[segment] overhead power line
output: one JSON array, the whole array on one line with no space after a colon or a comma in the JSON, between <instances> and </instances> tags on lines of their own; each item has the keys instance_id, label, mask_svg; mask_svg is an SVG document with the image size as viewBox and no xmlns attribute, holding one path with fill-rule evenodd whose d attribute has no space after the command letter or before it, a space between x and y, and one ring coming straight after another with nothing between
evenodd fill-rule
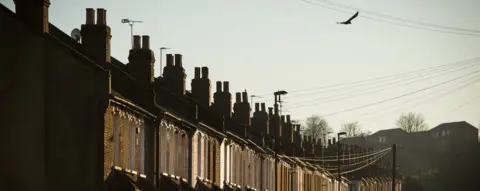
<instances>
[{"instance_id":1,"label":"overhead power line","mask_svg":"<svg viewBox=\"0 0 480 191\"><path fill-rule=\"evenodd\" d=\"M318 87L302 89L292 90L289 91L289 97L293 97L291 95L296 93L303 92L319 90L328 91L333 91L331 90L322 90L332 88L337 89L344 89L346 85L346 87L367 83L375 83L379 81L384 82L389 80L405 78L405 77L417 74L434 70L438 70L444 68L453 67L479 61L480 57L476 57L472 58L450 63L435 66L406 72L390 75L379 77L363 79L363 80L354 81L323 86L318 86ZM261 94L258 96L267 96L272 94Z\"/></svg>"},{"instance_id":2,"label":"overhead power line","mask_svg":"<svg viewBox=\"0 0 480 191\"><path fill-rule=\"evenodd\" d=\"M408 85L429 79L443 75L456 72L458 71L467 69L478 65L480 63L476 63L452 71L448 71L432 75L428 73L410 78L406 80L394 81L389 83L383 84L360 90L361 93L357 90L352 91L345 93L322 98L319 98L307 101L300 102L294 103L296 104L288 105L286 108L290 109L308 106L313 106L318 104L331 102L359 96L366 95L399 87ZM389 84L391 86L385 86Z\"/></svg>"},{"instance_id":3,"label":"overhead power line","mask_svg":"<svg viewBox=\"0 0 480 191\"><path fill-rule=\"evenodd\" d=\"M459 109L460 109L465 106L474 101L480 98L480 94L471 99L459 106L455 108L446 114L445 115L451 114L452 113Z\"/></svg>"},{"instance_id":4,"label":"overhead power line","mask_svg":"<svg viewBox=\"0 0 480 191\"><path fill-rule=\"evenodd\" d=\"M364 108L387 102L393 100L411 95L417 93L425 91L439 86L445 84L449 83L456 80L461 79L474 74L480 72L480 70L476 70L476 71L469 73L463 76L458 77L430 86L411 92L397 96L386 99L376 102L360 106L348 109L335 112L320 116L322 117L340 114L341 113L348 112Z\"/></svg>"},{"instance_id":5,"label":"overhead power line","mask_svg":"<svg viewBox=\"0 0 480 191\"><path fill-rule=\"evenodd\" d=\"M445 89L440 89L434 92L427 94L415 97L411 99L406 100L395 105L386 107L379 110L375 110L374 112L368 112L360 114L360 116L361 116L373 113L380 113L380 115L375 115L377 116L367 118L366 121L368 122L362 122L363 125L368 124L370 124L377 121L372 120L381 117L385 115L399 110L400 109L396 109L392 111L386 112L385 111L400 105L404 105L404 104L413 100L416 100L422 97L427 96L431 96L426 99L420 102L418 102L408 107L412 109L426 103L447 95L458 91L476 83L480 82L480 78L477 78L480 76L476 75L478 76L473 76L473 77L466 80L460 82L455 85L455 86L459 86L445 92L441 94L436 95L434 94L447 90ZM462 85L461 84L464 82L468 82L466 81L471 81ZM473 81L471 80L474 79Z\"/></svg>"},{"instance_id":6,"label":"overhead power line","mask_svg":"<svg viewBox=\"0 0 480 191\"><path fill-rule=\"evenodd\" d=\"M455 27L449 27L445 26L439 27L440 25L429 24L425 23L416 21L406 22L410 20L405 19L401 19L396 17L385 15L381 17L379 16L384 14L375 13L370 15L377 17L372 17L360 14L359 16L368 19L376 21L381 22L402 26L419 29L427 30L437 32L447 33L454 34L480 37L480 32L466 32L469 31L476 31L478 30L456 28L458 30L454 30ZM313 2L308 0L301 0L301 1L314 5L333 10L349 14L351 14L351 12L343 10L348 8L338 5L334 5L330 3L332 5L328 6L317 2ZM351 7L347 9L362 10L360 9ZM391 20L397 21L393 23ZM391 19L395 17L397 19ZM436 25L438 27L432 27ZM340 7L340 9L335 7ZM369 10L365 12L370 12ZM424 23L420 25L419 23ZM336 6L332 7L331 6Z\"/></svg>"},{"instance_id":7,"label":"overhead power line","mask_svg":"<svg viewBox=\"0 0 480 191\"><path fill-rule=\"evenodd\" d=\"M467 29L456 27L447 26L423 22L412 20L401 18L395 16L384 14L378 13L371 11L363 9L361 9L343 4L334 2L327 0L316 0L314 1L324 2L331 5L348 9L359 11L363 13L364 13L379 17L394 20L401 22L409 23L417 25L423 25L431 27L439 28L447 30L454 30L473 33L480 33L480 30L468 29Z\"/></svg>"}]
</instances>

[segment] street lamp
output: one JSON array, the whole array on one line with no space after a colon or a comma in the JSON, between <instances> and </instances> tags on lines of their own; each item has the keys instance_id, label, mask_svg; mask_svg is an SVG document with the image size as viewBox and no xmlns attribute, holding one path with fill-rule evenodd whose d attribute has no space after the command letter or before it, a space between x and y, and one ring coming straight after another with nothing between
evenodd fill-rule
<instances>
[{"instance_id":1,"label":"street lamp","mask_svg":"<svg viewBox=\"0 0 480 191\"><path fill-rule=\"evenodd\" d=\"M122 18L121 23L129 24L131 29L131 45L133 49L133 27L134 23L142 23L142 21L135 21L128 19L123 19Z\"/></svg>"},{"instance_id":2,"label":"street lamp","mask_svg":"<svg viewBox=\"0 0 480 191\"><path fill-rule=\"evenodd\" d=\"M337 134L337 164L338 170L337 168L338 172L338 191L340 191L341 176L341 172L340 155L340 136L342 135L346 135L346 132L340 132L338 133Z\"/></svg>"},{"instance_id":3,"label":"street lamp","mask_svg":"<svg viewBox=\"0 0 480 191\"><path fill-rule=\"evenodd\" d=\"M274 133L274 148L275 166L275 190L277 190L277 167L278 163L277 150L277 129L281 128L280 127L280 121L279 123L280 118L278 115L279 111L278 104L281 100L281 95L286 95L287 93L287 92L283 90L279 90L279 91L274 92L275 103L274 104L274 116L275 120ZM278 100L277 98L278 96Z\"/></svg>"},{"instance_id":4,"label":"street lamp","mask_svg":"<svg viewBox=\"0 0 480 191\"><path fill-rule=\"evenodd\" d=\"M163 52L162 54L163 50L171 49L166 47L161 47L160 50L160 58L159 56L160 64L160 76L162 76L162 68L163 70L162 63L162 58Z\"/></svg>"}]
</instances>

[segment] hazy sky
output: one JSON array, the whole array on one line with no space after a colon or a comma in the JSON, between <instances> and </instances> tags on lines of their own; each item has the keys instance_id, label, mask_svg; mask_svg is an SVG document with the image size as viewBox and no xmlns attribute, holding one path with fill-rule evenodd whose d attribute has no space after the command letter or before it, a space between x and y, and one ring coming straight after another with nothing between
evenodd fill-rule
<instances>
[{"instance_id":1,"label":"hazy sky","mask_svg":"<svg viewBox=\"0 0 480 191\"><path fill-rule=\"evenodd\" d=\"M290 113L293 119L303 119L312 114L323 115L380 101L440 83L479 69L478 65L467 69L440 75L436 77L399 87L355 97L374 88L385 87L379 82L329 91L322 89L293 93L294 90L309 89L329 85L397 74L473 58L480 55L480 36L468 36L435 32L374 21L359 17L349 26L337 25L336 22L347 19L356 11L352 10L347 14L305 3L299 0L143 0L51 0L50 21L68 34L85 22L85 8L107 8L107 22L112 28L112 55L126 64L130 45L130 29L128 25L119 23L121 19L126 18L145 22L134 26L134 33L151 37L151 45L156 53L158 65L159 47L164 46L173 48L167 53L180 53L184 55L184 66L187 72L189 88L195 66L209 66L213 90L215 90L215 81L230 81L232 93L246 89L251 94L263 95L268 105L272 104L273 92L280 89L293 92L284 97L284 113ZM364 129L373 131L394 127L395 119L403 112L421 112L431 127L443 122L465 120L476 126L480 123L480 99L464 104L480 94L480 83L473 84L452 93L442 95L442 91L448 91L469 82L466 78L399 99L352 111L325 117L336 131L343 122L358 120ZM412 20L441 25L480 30L479 17L480 0L330 0L362 9ZM299 103L311 100L325 101L338 94L349 94L351 98L320 104L308 101L308 106L298 107ZM14 10L13 0L0 0L2 4ZM157 64L155 73L159 75ZM416 108L412 106L421 102Z\"/></svg>"}]
</instances>

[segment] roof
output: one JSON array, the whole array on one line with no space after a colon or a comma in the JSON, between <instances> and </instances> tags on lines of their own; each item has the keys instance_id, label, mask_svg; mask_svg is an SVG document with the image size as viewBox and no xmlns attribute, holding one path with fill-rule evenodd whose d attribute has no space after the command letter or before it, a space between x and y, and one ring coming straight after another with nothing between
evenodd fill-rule
<instances>
[{"instance_id":1,"label":"roof","mask_svg":"<svg viewBox=\"0 0 480 191\"><path fill-rule=\"evenodd\" d=\"M379 134L390 134L394 133L401 134L406 134L408 133L404 130L400 128L394 128L390 129L386 129L380 130L376 132L371 135L372 136Z\"/></svg>"},{"instance_id":2,"label":"roof","mask_svg":"<svg viewBox=\"0 0 480 191\"><path fill-rule=\"evenodd\" d=\"M431 130L444 129L458 128L467 129L472 129L479 130L474 126L465 121L459 121L457 122L453 122L443 123L431 129L430 132Z\"/></svg>"}]
</instances>

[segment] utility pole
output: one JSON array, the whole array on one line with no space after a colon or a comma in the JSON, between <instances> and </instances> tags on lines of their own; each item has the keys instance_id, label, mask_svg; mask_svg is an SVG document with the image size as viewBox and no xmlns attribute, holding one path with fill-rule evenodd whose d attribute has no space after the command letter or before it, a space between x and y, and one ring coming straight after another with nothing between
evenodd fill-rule
<instances>
[{"instance_id":1,"label":"utility pole","mask_svg":"<svg viewBox=\"0 0 480 191\"><path fill-rule=\"evenodd\" d=\"M130 25L131 31L130 30L131 34L131 44L133 50L133 25L136 23L142 23L142 21L135 21L128 19L123 19L122 18L121 23L126 23Z\"/></svg>"},{"instance_id":2,"label":"utility pole","mask_svg":"<svg viewBox=\"0 0 480 191\"><path fill-rule=\"evenodd\" d=\"M393 144L392 147L393 160L391 161L393 161L392 164L393 162L392 169L392 191L395 191L396 189L396 144Z\"/></svg>"},{"instance_id":3,"label":"utility pole","mask_svg":"<svg viewBox=\"0 0 480 191\"><path fill-rule=\"evenodd\" d=\"M278 175L277 171L278 165L277 148L278 142L277 143L278 130L280 127L280 121L279 123L280 118L279 115L278 100L280 100L280 96L282 95L286 95L288 93L285 91L276 91L278 92L274 92L275 103L274 104L274 117L275 121L274 126L274 154L275 164L274 168L275 172L275 191L278 191L277 187L278 179Z\"/></svg>"},{"instance_id":4,"label":"utility pole","mask_svg":"<svg viewBox=\"0 0 480 191\"><path fill-rule=\"evenodd\" d=\"M342 135L346 135L346 132L340 132L338 133L337 134L337 161L338 165L337 163L338 177L338 191L340 191L341 187L340 182L341 184L341 171L340 154L340 136Z\"/></svg>"}]
</instances>

